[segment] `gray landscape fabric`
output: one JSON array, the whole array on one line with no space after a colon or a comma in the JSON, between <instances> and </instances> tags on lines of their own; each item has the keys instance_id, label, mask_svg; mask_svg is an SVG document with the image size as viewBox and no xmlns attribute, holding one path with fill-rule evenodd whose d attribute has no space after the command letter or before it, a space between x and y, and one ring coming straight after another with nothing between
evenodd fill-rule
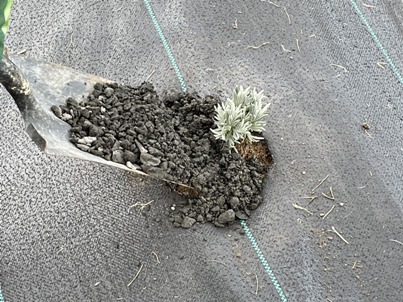
<instances>
[{"instance_id":1,"label":"gray landscape fabric","mask_svg":"<svg viewBox=\"0 0 403 302\"><path fill-rule=\"evenodd\" d=\"M403 3L397 0L371 1L181 1L150 1L160 26L189 91L229 96L235 85L254 86L269 94L271 104L265 133L274 161L265 183L263 202L246 223L268 264L264 266L239 221L226 229L198 223L190 229L175 228L167 217L173 206L186 201L162 183L99 164L42 154L24 131L24 124L15 104L5 90L1 89L0 146L0 287L5 301L280 301L279 287L288 301L402 301L403 236L402 211L403 144L402 73ZM138 85L150 75L158 93L174 88L179 91L182 87L144 1L20 1L14 3L6 44L11 52L26 51L26 56L63 65L129 85ZM146 210L133 205L152 201ZM273 275L279 283L273 286ZM267 273L268 265L274 275ZM311 194L322 179L322 184Z\"/></svg>"}]
</instances>

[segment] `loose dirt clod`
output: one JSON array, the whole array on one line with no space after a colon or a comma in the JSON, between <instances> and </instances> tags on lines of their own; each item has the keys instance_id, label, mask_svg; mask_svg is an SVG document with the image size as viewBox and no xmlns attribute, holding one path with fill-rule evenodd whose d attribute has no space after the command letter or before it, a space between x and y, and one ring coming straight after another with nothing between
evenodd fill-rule
<instances>
[{"instance_id":1,"label":"loose dirt clod","mask_svg":"<svg viewBox=\"0 0 403 302\"><path fill-rule=\"evenodd\" d=\"M239 154L229 150L224 141L216 140L211 130L214 126L215 107L221 100L216 96L201 97L196 93L181 93L170 91L166 92L159 98L152 84L145 82L137 88L114 83L106 84L97 83L88 98L79 102L71 98L66 101L66 105L52 106L52 111L60 118L71 125L69 136L71 142L83 151L146 173L153 177L169 181L172 188L188 198L188 205L174 207L170 214L174 226L191 227L196 221L201 223L210 222L217 226L223 226L231 223L236 219L247 219L250 215L250 211L256 209L262 201L261 193L265 176L272 160L265 141L260 141L251 145L245 143L238 146ZM137 204L129 208L136 207L148 206L148 204Z\"/></svg>"}]
</instances>

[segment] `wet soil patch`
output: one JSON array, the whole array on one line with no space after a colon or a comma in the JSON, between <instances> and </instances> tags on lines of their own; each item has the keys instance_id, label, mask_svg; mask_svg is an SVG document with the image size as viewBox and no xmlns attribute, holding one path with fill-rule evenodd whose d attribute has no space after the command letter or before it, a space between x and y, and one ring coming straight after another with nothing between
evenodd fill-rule
<instances>
[{"instance_id":1,"label":"wet soil patch","mask_svg":"<svg viewBox=\"0 0 403 302\"><path fill-rule=\"evenodd\" d=\"M265 140L251 145L244 143L238 146L239 152L230 151L222 141L216 140L210 129L214 127L214 106L222 100L216 96L201 97L196 93L165 92L160 98L150 83L144 83L138 87L133 87L115 84L102 84L98 83L87 99L80 101L69 98L64 105L51 107L55 115L71 125L69 136L71 142L81 150L142 171L154 177L174 182L170 184L177 192L187 196L187 205L178 207L171 213L170 218L175 225L187 228L198 222L210 222L218 226L223 226L237 219L249 219L250 211L257 208L262 201L261 194L264 180L271 158Z\"/></svg>"}]
</instances>

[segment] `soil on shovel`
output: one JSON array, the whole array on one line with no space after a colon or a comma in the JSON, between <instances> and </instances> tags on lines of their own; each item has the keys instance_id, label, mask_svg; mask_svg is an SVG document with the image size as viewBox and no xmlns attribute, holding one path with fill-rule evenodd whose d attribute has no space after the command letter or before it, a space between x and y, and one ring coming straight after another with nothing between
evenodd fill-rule
<instances>
[{"instance_id":1,"label":"soil on shovel","mask_svg":"<svg viewBox=\"0 0 403 302\"><path fill-rule=\"evenodd\" d=\"M108 84L97 83L88 98L79 102L69 97L65 105L51 107L55 115L71 125L69 136L71 142L81 150L144 172L156 178L172 181L171 185L177 192L188 197L187 205L174 209L170 218L174 225L186 228L191 227L196 221L201 223L210 222L217 226L224 226L238 219L248 219L252 210L256 209L262 201L262 186L271 158L266 142L262 140L251 145L245 143L238 145L238 152L230 151L223 141L216 140L210 129L214 127L215 105L222 101L216 96L207 96L203 98L196 93L165 92L160 99L151 83L143 83L137 88L114 83Z\"/></svg>"}]
</instances>

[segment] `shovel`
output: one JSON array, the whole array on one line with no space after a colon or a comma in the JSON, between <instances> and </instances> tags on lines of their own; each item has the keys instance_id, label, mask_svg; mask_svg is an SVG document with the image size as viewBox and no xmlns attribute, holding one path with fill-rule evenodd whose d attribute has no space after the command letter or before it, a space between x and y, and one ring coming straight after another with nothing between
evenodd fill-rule
<instances>
[{"instance_id":1,"label":"shovel","mask_svg":"<svg viewBox=\"0 0 403 302\"><path fill-rule=\"evenodd\" d=\"M87 98L96 83L113 83L113 81L97 76L81 72L65 66L43 62L35 59L19 55L13 55L9 59L5 56L0 66L0 81L5 87L14 99L20 111L25 123L25 130L41 151L51 155L70 157L99 163L168 182L179 193L186 196L196 197L200 195L199 191L187 185L177 182L150 175L132 167L106 160L102 158L80 150L69 139L69 133L70 125L55 116L51 109L52 105L64 105L68 97L78 100Z\"/></svg>"},{"instance_id":2,"label":"shovel","mask_svg":"<svg viewBox=\"0 0 403 302\"><path fill-rule=\"evenodd\" d=\"M89 153L81 151L69 141L69 134L70 125L56 117L50 108L54 105L60 105L65 104L67 98L72 97L78 100L86 98L93 91L93 86L97 83L111 83L112 81L93 75L85 73L60 65L43 62L35 59L18 55L3 58L0 74L0 81L5 87L14 99L20 111L25 123L25 130L41 151L51 155L66 156L99 163L143 175L148 175L143 172L129 167L125 165L106 160Z\"/></svg>"},{"instance_id":3,"label":"shovel","mask_svg":"<svg viewBox=\"0 0 403 302\"><path fill-rule=\"evenodd\" d=\"M80 150L69 139L70 125L55 116L51 109L52 105L64 105L69 97L79 100L87 98L92 92L96 83L113 83L113 81L94 75L81 72L65 66L44 62L31 58L19 55L14 55L9 58L4 57L0 64L0 82L4 85L15 101L25 122L25 130L41 151L50 155L65 156L98 163L143 175L168 182L175 191L182 195L193 197L199 196L200 192L191 186L144 173L128 163L128 165L119 164Z\"/></svg>"}]
</instances>

